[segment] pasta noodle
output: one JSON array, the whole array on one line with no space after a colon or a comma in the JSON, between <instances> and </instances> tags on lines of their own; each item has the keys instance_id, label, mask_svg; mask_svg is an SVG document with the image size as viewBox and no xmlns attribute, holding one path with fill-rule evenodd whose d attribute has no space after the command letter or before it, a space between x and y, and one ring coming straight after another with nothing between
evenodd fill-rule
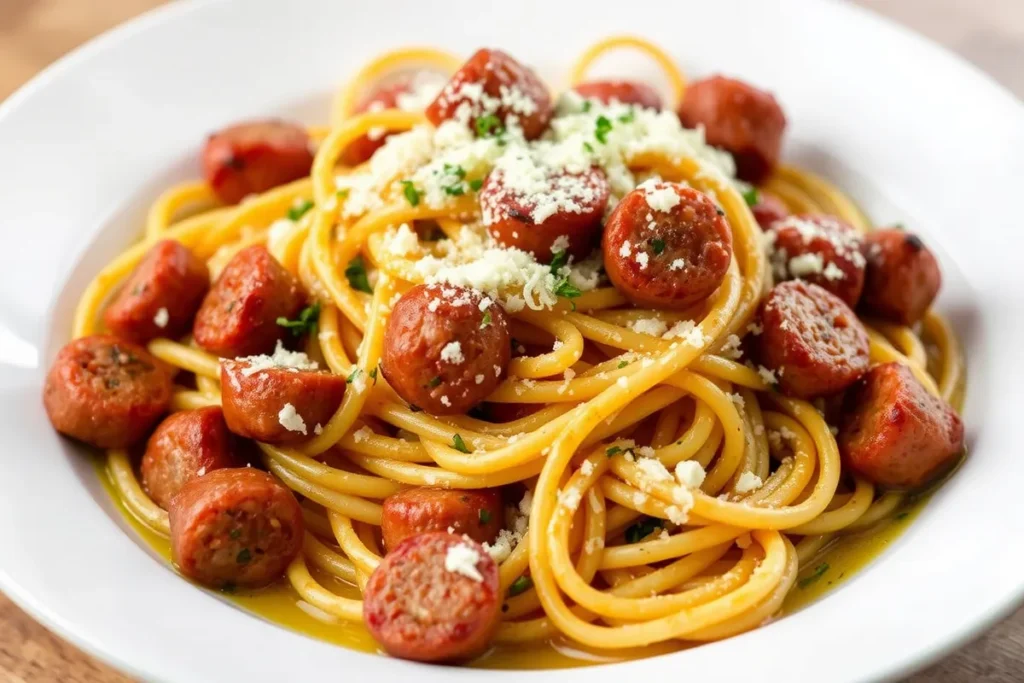
<instances>
[{"instance_id":1,"label":"pasta noodle","mask_svg":"<svg viewBox=\"0 0 1024 683\"><path fill-rule=\"evenodd\" d=\"M505 592L528 570L532 586L509 599L497 637L499 648L560 638L608 654L660 643L675 645L720 639L754 627L776 614L798 580L835 542L892 518L906 498L844 473L835 439L818 406L774 393L762 374L724 351L731 336L746 338L770 277L761 232L739 189L701 159L642 153L627 161L631 170L685 183L718 199L732 232L735 253L724 282L710 300L682 313L635 310L611 287L598 287L542 310L510 311L517 339L552 350L513 358L508 377L488 400L495 404L540 404L541 410L506 423L471 416L435 417L412 409L375 375L384 345L384 331L394 298L425 279L416 260L438 253L438 242L419 238L411 254L396 254L385 238L401 225L436 224L452 243L465 227L479 227L481 209L471 196L453 197L443 208L409 203L386 188L368 209L354 212L339 191L338 176L357 173L338 164L345 147L370 131L405 132L426 124L421 113L393 110L355 113L360 96L376 81L402 68L425 65L450 74L462 61L441 51L418 48L390 52L365 66L337 95L330 129L310 131L319 142L311 175L230 206L219 206L206 184L190 181L159 196L147 217L144 237L106 266L84 291L74 318L74 337L97 333L103 305L156 239L175 238L207 261L214 276L245 245L262 244L321 301L317 331L305 350L337 375L374 377L365 390L349 389L332 419L297 448L260 445L268 471L303 498L307 532L301 555L289 566L286 579L300 600L341 622L362 620L362 601L332 592L333 581L363 587L382 558L378 533L384 498L411 485L468 489L520 484L533 495L527 532L500 564L500 585ZM871 359L906 364L930 392L956 403L964 372L957 340L942 316L930 311L919 329L869 320ZM180 371L172 405L177 411L220 404L220 361L187 339L150 341L148 351ZM851 199L810 171L784 165L763 185L795 212L826 212L864 231L872 225ZM112 449L105 460L116 493L137 520L159 535L168 535L168 516L142 491L126 452ZM639 49L662 67L676 101L685 93L686 76L663 51L638 37L611 37L586 50L568 75L578 84L591 64L611 49ZM670 472L680 463L698 463L707 473L701 485L682 497L676 480L649 476L650 457ZM354 289L343 271L358 256L370 266L373 294ZM665 327L692 322L686 341L637 331L642 321ZM308 213L282 229L272 227L291 206L306 199L314 204ZM631 539L636 521L650 517L650 534ZM460 438L468 453L451 447Z\"/></svg>"}]
</instances>

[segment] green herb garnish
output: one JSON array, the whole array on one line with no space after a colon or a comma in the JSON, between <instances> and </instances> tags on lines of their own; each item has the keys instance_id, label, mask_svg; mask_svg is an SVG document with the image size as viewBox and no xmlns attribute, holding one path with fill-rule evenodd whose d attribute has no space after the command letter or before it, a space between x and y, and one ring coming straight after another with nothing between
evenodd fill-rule
<instances>
[{"instance_id":1,"label":"green herb garnish","mask_svg":"<svg viewBox=\"0 0 1024 683\"><path fill-rule=\"evenodd\" d=\"M420 193L416 188L412 180L402 180L401 184L403 188L403 194L411 206L416 207L420 202Z\"/></svg>"},{"instance_id":2,"label":"green herb garnish","mask_svg":"<svg viewBox=\"0 0 1024 683\"><path fill-rule=\"evenodd\" d=\"M595 151L594 147L588 142L584 141L583 144L584 149L589 153L593 154Z\"/></svg>"},{"instance_id":3,"label":"green herb garnish","mask_svg":"<svg viewBox=\"0 0 1024 683\"><path fill-rule=\"evenodd\" d=\"M358 376L362 369L355 367L348 376L346 380L346 384L352 384Z\"/></svg>"},{"instance_id":4,"label":"green herb garnish","mask_svg":"<svg viewBox=\"0 0 1024 683\"><path fill-rule=\"evenodd\" d=\"M364 264L361 256L358 255L350 261L344 272L348 280L349 284L353 289L367 293L372 293L373 291L368 279Z\"/></svg>"},{"instance_id":5,"label":"green herb garnish","mask_svg":"<svg viewBox=\"0 0 1024 683\"><path fill-rule=\"evenodd\" d=\"M607 449L606 452L607 457L612 457L618 453L622 452L622 447L614 446Z\"/></svg>"},{"instance_id":6,"label":"green herb garnish","mask_svg":"<svg viewBox=\"0 0 1024 683\"><path fill-rule=\"evenodd\" d=\"M632 122L635 118L635 110L632 108L630 108L627 114L622 115L617 119L623 123L628 123Z\"/></svg>"},{"instance_id":7,"label":"green herb garnish","mask_svg":"<svg viewBox=\"0 0 1024 683\"><path fill-rule=\"evenodd\" d=\"M429 380L428 385L432 388L436 387L440 385L442 381L440 376L435 376Z\"/></svg>"},{"instance_id":8,"label":"green herb garnish","mask_svg":"<svg viewBox=\"0 0 1024 683\"><path fill-rule=\"evenodd\" d=\"M293 222L297 221L306 213L313 208L314 205L312 201L304 199L287 210L287 218Z\"/></svg>"},{"instance_id":9,"label":"green herb garnish","mask_svg":"<svg viewBox=\"0 0 1024 683\"><path fill-rule=\"evenodd\" d=\"M241 549L236 556L236 562L239 564L246 564L251 561L252 558L250 550L246 548Z\"/></svg>"},{"instance_id":10,"label":"green herb garnish","mask_svg":"<svg viewBox=\"0 0 1024 683\"><path fill-rule=\"evenodd\" d=\"M476 119L475 124L476 133L480 137L494 137L504 132L504 127L500 119L495 114L487 114Z\"/></svg>"},{"instance_id":11,"label":"green herb garnish","mask_svg":"<svg viewBox=\"0 0 1024 683\"><path fill-rule=\"evenodd\" d=\"M550 273L557 275L560 269L567 264L569 256L567 249L563 249L552 252L552 259L550 265Z\"/></svg>"},{"instance_id":12,"label":"green herb garnish","mask_svg":"<svg viewBox=\"0 0 1024 683\"><path fill-rule=\"evenodd\" d=\"M625 532L625 539L627 543L637 543L652 533L657 529L663 528L664 522L656 518L648 517L627 528Z\"/></svg>"},{"instance_id":13,"label":"green herb garnish","mask_svg":"<svg viewBox=\"0 0 1024 683\"><path fill-rule=\"evenodd\" d=\"M821 563L815 567L812 573L798 582L799 588L803 589L819 580L829 569L830 567L828 563Z\"/></svg>"},{"instance_id":14,"label":"green herb garnish","mask_svg":"<svg viewBox=\"0 0 1024 683\"><path fill-rule=\"evenodd\" d=\"M458 451L467 454L471 452L460 435L456 433L453 438L453 448Z\"/></svg>"},{"instance_id":15,"label":"green herb garnish","mask_svg":"<svg viewBox=\"0 0 1024 683\"><path fill-rule=\"evenodd\" d=\"M485 311L480 325L480 329L484 329L492 323L492 318L491 313L488 309L487 311Z\"/></svg>"},{"instance_id":16,"label":"green herb garnish","mask_svg":"<svg viewBox=\"0 0 1024 683\"><path fill-rule=\"evenodd\" d=\"M618 369L622 369L628 366L629 362L629 361L625 360L621 360L618 365Z\"/></svg>"},{"instance_id":17,"label":"green herb garnish","mask_svg":"<svg viewBox=\"0 0 1024 683\"><path fill-rule=\"evenodd\" d=\"M455 185L444 187L443 189L445 193L451 196L461 196L465 194L465 190L461 183Z\"/></svg>"},{"instance_id":18,"label":"green herb garnish","mask_svg":"<svg viewBox=\"0 0 1024 683\"><path fill-rule=\"evenodd\" d=\"M375 367L369 374L369 375L373 380L373 384L376 385L378 373L378 368Z\"/></svg>"},{"instance_id":19,"label":"green herb garnish","mask_svg":"<svg viewBox=\"0 0 1024 683\"><path fill-rule=\"evenodd\" d=\"M610 120L606 117L602 115L596 119L595 138L602 144L607 144L607 134L611 131L613 126Z\"/></svg>"},{"instance_id":20,"label":"green herb garnish","mask_svg":"<svg viewBox=\"0 0 1024 683\"><path fill-rule=\"evenodd\" d=\"M278 317L275 324L290 330L291 334L296 337L315 332L317 325L321 307L318 301L302 310L297 319L293 320L283 317Z\"/></svg>"},{"instance_id":21,"label":"green herb garnish","mask_svg":"<svg viewBox=\"0 0 1024 683\"><path fill-rule=\"evenodd\" d=\"M650 240L650 242L652 249L657 256L663 253L665 249L665 241L659 238L655 238Z\"/></svg>"},{"instance_id":22,"label":"green herb garnish","mask_svg":"<svg viewBox=\"0 0 1024 683\"><path fill-rule=\"evenodd\" d=\"M481 508L478 512L478 517L480 524L488 524L491 520L492 517L490 511Z\"/></svg>"},{"instance_id":23,"label":"green herb garnish","mask_svg":"<svg viewBox=\"0 0 1024 683\"><path fill-rule=\"evenodd\" d=\"M508 597L514 597L523 593L530 589L533 585L532 579L527 576L519 576L510 586L508 592Z\"/></svg>"},{"instance_id":24,"label":"green herb garnish","mask_svg":"<svg viewBox=\"0 0 1024 683\"><path fill-rule=\"evenodd\" d=\"M469 181L469 186L471 190L475 192L480 190L483 184L483 179L474 179Z\"/></svg>"},{"instance_id":25,"label":"green herb garnish","mask_svg":"<svg viewBox=\"0 0 1024 683\"><path fill-rule=\"evenodd\" d=\"M748 206L753 206L757 204L759 200L759 196L758 191L756 187L751 187L742 193L743 198Z\"/></svg>"},{"instance_id":26,"label":"green herb garnish","mask_svg":"<svg viewBox=\"0 0 1024 683\"><path fill-rule=\"evenodd\" d=\"M444 163L443 168L444 172L447 174L456 176L460 180L464 178L466 174L466 172L461 166Z\"/></svg>"}]
</instances>

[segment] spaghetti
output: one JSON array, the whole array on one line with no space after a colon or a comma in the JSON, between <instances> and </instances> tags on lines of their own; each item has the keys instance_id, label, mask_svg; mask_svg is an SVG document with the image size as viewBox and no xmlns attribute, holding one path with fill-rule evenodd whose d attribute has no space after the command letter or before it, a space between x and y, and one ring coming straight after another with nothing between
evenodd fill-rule
<instances>
[{"instance_id":1,"label":"spaghetti","mask_svg":"<svg viewBox=\"0 0 1024 683\"><path fill-rule=\"evenodd\" d=\"M731 230L732 256L721 284L709 298L680 311L634 307L582 260L568 264L568 281L592 283L563 297L526 278L490 292L505 305L514 337L532 350L512 358L507 376L487 399L491 405L539 407L505 422L474 415L434 416L404 402L378 374L389 316L400 295L426 281L449 281L492 248L470 180L487 174L503 151L496 140L465 141L457 189L434 201L421 173L447 149L419 110L359 110L359 101L383 77L423 64L451 75L462 61L441 51L411 48L387 54L364 67L337 95L331 129L309 131L318 143L310 175L250 197L236 206L221 206L206 183L186 183L161 194L148 215L144 238L105 267L87 287L75 312L74 337L97 334L104 304L157 240L174 239L205 261L214 279L243 248L260 244L320 302L316 333L306 338L305 354L350 381L335 414L299 445L259 444L264 467L301 498L306 537L286 576L300 607L330 623L362 621L361 593L382 561L382 501L411 486L469 490L516 486L526 505L508 511L509 545L496 556L504 611L494 639L499 647L564 641L611 656L724 638L757 626L774 616L800 577L811 577L823 552L849 534L874 527L900 511L906 498L848 470L820 405L780 394L764 369L743 362L741 352L759 334L757 312L772 279L759 227L727 158L683 132L676 147L623 145L611 169L613 196L649 177L686 185L716 200ZM928 312L919 328L875 319L867 322L871 362L904 364L929 392L957 404L964 373L957 340L939 314ZM174 412L221 405L221 362L189 338L150 340L148 352L178 370L171 406ZM851 200L825 180L803 169L782 165L761 185L796 213L830 214L864 232L872 225ZM105 462L118 496L134 517L161 537L170 535L168 515L147 496L124 449L113 449ZM615 36L590 47L570 71L572 86L583 81L590 65L612 48L640 49L663 69L675 100L682 100L688 80L663 51L638 38ZM353 168L339 163L346 149L366 136L387 141L370 161ZM577 109L556 120L594 127L595 118ZM370 287L361 288L345 272L359 263ZM684 483L671 472L698 472L702 480ZM384 168L400 149L404 155L392 170ZM281 218L296 207L308 208L290 220ZM424 225L440 232L428 239Z\"/></svg>"}]
</instances>

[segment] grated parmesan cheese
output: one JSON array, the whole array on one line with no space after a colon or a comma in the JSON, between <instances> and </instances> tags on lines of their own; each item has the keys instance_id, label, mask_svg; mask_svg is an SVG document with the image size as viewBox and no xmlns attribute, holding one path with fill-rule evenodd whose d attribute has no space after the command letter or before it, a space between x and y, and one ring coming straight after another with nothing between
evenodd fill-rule
<instances>
[{"instance_id":1,"label":"grated parmesan cheese","mask_svg":"<svg viewBox=\"0 0 1024 683\"><path fill-rule=\"evenodd\" d=\"M461 543L449 547L445 557L445 569L450 572L464 576L478 582L483 582L483 577L476 565L480 560L480 556L476 550L467 544Z\"/></svg>"},{"instance_id":2,"label":"grated parmesan cheese","mask_svg":"<svg viewBox=\"0 0 1024 683\"><path fill-rule=\"evenodd\" d=\"M278 422L289 431L300 433L306 435L307 429L303 419L297 412L294 406L290 403L285 403L278 414Z\"/></svg>"},{"instance_id":3,"label":"grated parmesan cheese","mask_svg":"<svg viewBox=\"0 0 1024 683\"><path fill-rule=\"evenodd\" d=\"M234 362L244 363L248 365L241 370L241 374L247 377L264 370L273 369L285 369L293 372L304 371L315 371L319 369L318 363L309 359L306 353L290 351L284 348L282 342L278 340L274 353L270 355L258 355L238 358ZM231 362L226 359L221 362Z\"/></svg>"},{"instance_id":4,"label":"grated parmesan cheese","mask_svg":"<svg viewBox=\"0 0 1024 683\"><path fill-rule=\"evenodd\" d=\"M747 471L742 474L738 479L735 485L734 489L736 493L743 494L749 493L762 487L763 483L760 477L751 472Z\"/></svg>"},{"instance_id":5,"label":"grated parmesan cheese","mask_svg":"<svg viewBox=\"0 0 1024 683\"><path fill-rule=\"evenodd\" d=\"M153 321L156 326L162 329L166 327L169 321L169 313L166 307L161 307L154 316Z\"/></svg>"},{"instance_id":6,"label":"grated parmesan cheese","mask_svg":"<svg viewBox=\"0 0 1024 683\"><path fill-rule=\"evenodd\" d=\"M440 355L441 360L456 365L462 364L465 360L461 347L461 343L456 340L445 345L442 349Z\"/></svg>"}]
</instances>

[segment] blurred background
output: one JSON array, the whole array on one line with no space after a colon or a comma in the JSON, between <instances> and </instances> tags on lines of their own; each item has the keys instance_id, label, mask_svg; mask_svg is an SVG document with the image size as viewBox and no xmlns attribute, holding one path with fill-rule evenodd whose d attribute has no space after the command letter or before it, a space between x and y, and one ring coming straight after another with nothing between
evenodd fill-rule
<instances>
[{"instance_id":1,"label":"blurred background","mask_svg":"<svg viewBox=\"0 0 1024 683\"><path fill-rule=\"evenodd\" d=\"M1019 98L1024 98L1024 0L847 0L873 10L949 48L982 69L1013 92ZM42 69L67 52L100 33L167 0L0 0L0 100L4 99ZM125 678L47 632L0 594L0 683L123 683ZM911 683L953 683L981 681L996 683L1018 683L1024 680L1024 608L988 634L928 670L909 679Z\"/></svg>"}]
</instances>

